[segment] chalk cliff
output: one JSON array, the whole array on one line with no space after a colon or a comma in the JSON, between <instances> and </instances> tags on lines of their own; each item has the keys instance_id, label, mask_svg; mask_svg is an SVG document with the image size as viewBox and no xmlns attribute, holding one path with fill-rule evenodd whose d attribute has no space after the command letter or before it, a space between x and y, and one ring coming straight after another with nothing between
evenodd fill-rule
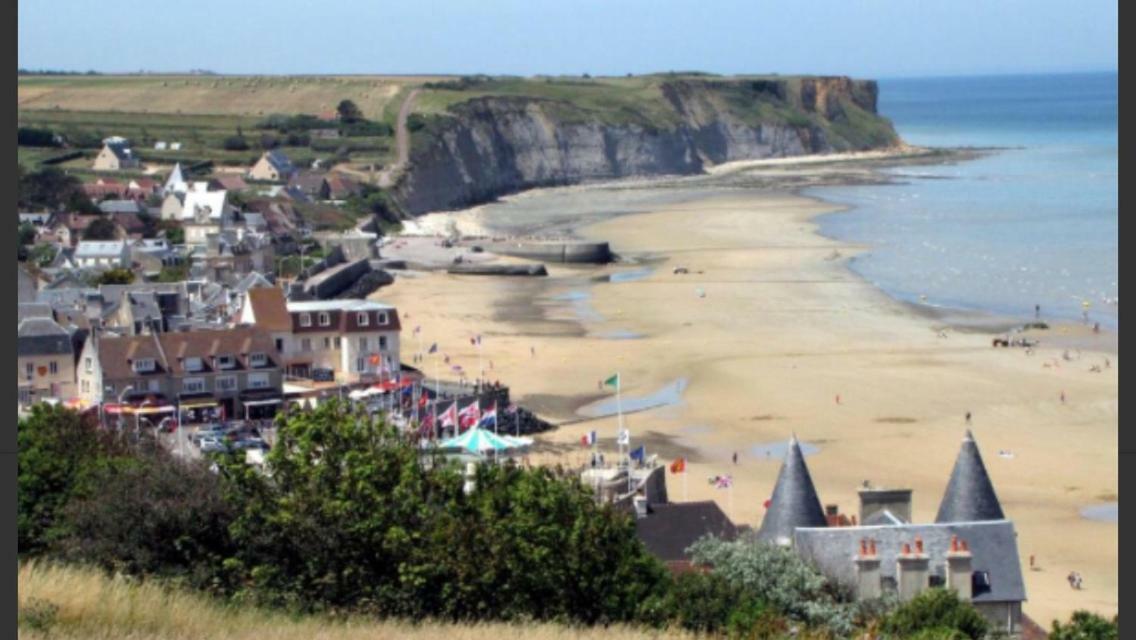
<instances>
[{"instance_id":1,"label":"chalk cliff","mask_svg":"<svg viewBox=\"0 0 1136 640\"><path fill-rule=\"evenodd\" d=\"M840 77L765 79L684 77L663 80L652 86L640 109L613 101L610 108L593 100L583 105L571 99L516 95L486 95L451 104L446 113L426 119L426 125L413 133L410 161L394 193L405 212L413 214L464 207L528 188L571 184L589 180L669 174L693 174L722 162L890 147L900 142L890 122L877 114L877 83Z\"/></svg>"}]
</instances>

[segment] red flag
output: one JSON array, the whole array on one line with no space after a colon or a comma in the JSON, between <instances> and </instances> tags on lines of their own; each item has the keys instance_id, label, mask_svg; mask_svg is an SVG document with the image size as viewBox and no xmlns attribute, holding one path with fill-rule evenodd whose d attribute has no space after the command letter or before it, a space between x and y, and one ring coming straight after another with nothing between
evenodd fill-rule
<instances>
[{"instance_id":1,"label":"red flag","mask_svg":"<svg viewBox=\"0 0 1136 640\"><path fill-rule=\"evenodd\" d=\"M672 473L676 474L685 472L685 458L680 457L672 462L670 469Z\"/></svg>"},{"instance_id":2,"label":"red flag","mask_svg":"<svg viewBox=\"0 0 1136 640\"><path fill-rule=\"evenodd\" d=\"M590 445L589 444L588 438L585 434L585 436L581 436L581 444L586 447Z\"/></svg>"}]
</instances>

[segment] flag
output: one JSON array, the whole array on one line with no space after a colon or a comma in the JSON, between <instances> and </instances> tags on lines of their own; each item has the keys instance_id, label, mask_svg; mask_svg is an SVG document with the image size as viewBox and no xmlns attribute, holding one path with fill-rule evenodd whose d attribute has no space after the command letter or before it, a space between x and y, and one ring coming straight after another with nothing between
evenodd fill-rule
<instances>
[{"instance_id":1,"label":"flag","mask_svg":"<svg viewBox=\"0 0 1136 640\"><path fill-rule=\"evenodd\" d=\"M606 386L618 387L620 383L620 377L618 373L617 373L605 380L603 384Z\"/></svg>"},{"instance_id":2,"label":"flag","mask_svg":"<svg viewBox=\"0 0 1136 640\"><path fill-rule=\"evenodd\" d=\"M421 409L427 406L429 399L426 393L422 393L419 398L418 404Z\"/></svg>"},{"instance_id":3,"label":"flag","mask_svg":"<svg viewBox=\"0 0 1136 640\"><path fill-rule=\"evenodd\" d=\"M480 417L480 411L479 402L475 400L470 404L459 411L458 416L459 427L463 431L478 424Z\"/></svg>"},{"instance_id":4,"label":"flag","mask_svg":"<svg viewBox=\"0 0 1136 640\"><path fill-rule=\"evenodd\" d=\"M595 445L598 440L597 436L597 432L593 430L588 433L585 437L587 445Z\"/></svg>"},{"instance_id":5,"label":"flag","mask_svg":"<svg viewBox=\"0 0 1136 640\"><path fill-rule=\"evenodd\" d=\"M617 435L617 444L622 445L629 445L630 439L630 435L628 429L621 429Z\"/></svg>"},{"instance_id":6,"label":"flag","mask_svg":"<svg viewBox=\"0 0 1136 640\"><path fill-rule=\"evenodd\" d=\"M432 354L437 352L438 348L438 346L436 342L429 347L428 354Z\"/></svg>"},{"instance_id":7,"label":"flag","mask_svg":"<svg viewBox=\"0 0 1136 640\"><path fill-rule=\"evenodd\" d=\"M420 421L420 427L419 432L422 434L428 434L433 431L434 423L434 418L433 414L429 412L425 412Z\"/></svg>"},{"instance_id":8,"label":"flag","mask_svg":"<svg viewBox=\"0 0 1136 640\"><path fill-rule=\"evenodd\" d=\"M456 425L458 420L457 403L455 400L443 412L438 415L438 421L441 426L446 427L452 427Z\"/></svg>"},{"instance_id":9,"label":"flag","mask_svg":"<svg viewBox=\"0 0 1136 640\"><path fill-rule=\"evenodd\" d=\"M771 499L766 499L763 503L763 507L767 509L771 506Z\"/></svg>"},{"instance_id":10,"label":"flag","mask_svg":"<svg viewBox=\"0 0 1136 640\"><path fill-rule=\"evenodd\" d=\"M641 463L645 462L646 456L646 452L645 445L642 445L629 453L629 459L637 461Z\"/></svg>"},{"instance_id":11,"label":"flag","mask_svg":"<svg viewBox=\"0 0 1136 640\"><path fill-rule=\"evenodd\" d=\"M484 412L483 410L478 427L497 426L497 407L495 399Z\"/></svg>"},{"instance_id":12,"label":"flag","mask_svg":"<svg viewBox=\"0 0 1136 640\"><path fill-rule=\"evenodd\" d=\"M717 476L715 483L716 487L720 489L729 489L732 485L732 477L728 475Z\"/></svg>"},{"instance_id":13,"label":"flag","mask_svg":"<svg viewBox=\"0 0 1136 640\"><path fill-rule=\"evenodd\" d=\"M673 461L670 466L670 471L674 474L685 473L685 458L680 457Z\"/></svg>"}]
</instances>

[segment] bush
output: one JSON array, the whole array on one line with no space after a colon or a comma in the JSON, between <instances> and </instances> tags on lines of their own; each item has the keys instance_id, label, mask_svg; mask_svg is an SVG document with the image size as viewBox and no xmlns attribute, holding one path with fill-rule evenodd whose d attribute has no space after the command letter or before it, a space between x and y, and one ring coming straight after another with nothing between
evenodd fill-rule
<instances>
[{"instance_id":1,"label":"bush","mask_svg":"<svg viewBox=\"0 0 1136 640\"><path fill-rule=\"evenodd\" d=\"M231 151L241 151L248 150L250 147L247 141L243 136L236 135L225 138L222 145L224 150Z\"/></svg>"},{"instance_id":2,"label":"bush","mask_svg":"<svg viewBox=\"0 0 1136 640\"><path fill-rule=\"evenodd\" d=\"M103 272L96 277L92 284L96 286L107 284L129 284L134 281L135 275L131 270L123 268L114 268Z\"/></svg>"},{"instance_id":3,"label":"bush","mask_svg":"<svg viewBox=\"0 0 1136 640\"><path fill-rule=\"evenodd\" d=\"M750 629L765 611L766 607L720 575L698 571L678 574L665 593L643 603L639 615L641 621L657 627L675 625L687 630L699 633L720 633L731 627Z\"/></svg>"},{"instance_id":4,"label":"bush","mask_svg":"<svg viewBox=\"0 0 1136 640\"><path fill-rule=\"evenodd\" d=\"M351 123L345 123L341 128L342 135L349 137L376 136L392 136L394 132L392 127L388 124L380 122L373 122L365 120L359 120Z\"/></svg>"},{"instance_id":5,"label":"bush","mask_svg":"<svg viewBox=\"0 0 1136 640\"><path fill-rule=\"evenodd\" d=\"M83 232L83 240L114 240L118 232L118 226L112 219L105 215L99 215L96 219L91 222Z\"/></svg>"},{"instance_id":6,"label":"bush","mask_svg":"<svg viewBox=\"0 0 1136 640\"><path fill-rule=\"evenodd\" d=\"M1068 623L1062 624L1055 620L1049 635L1049 640L1115 640L1119 639L1118 628L1118 617L1114 617L1111 622L1100 615L1082 610L1073 613Z\"/></svg>"},{"instance_id":7,"label":"bush","mask_svg":"<svg viewBox=\"0 0 1136 640\"><path fill-rule=\"evenodd\" d=\"M18 127L17 144L21 146L40 147L57 147L61 146L57 137L51 130L26 127Z\"/></svg>"},{"instance_id":8,"label":"bush","mask_svg":"<svg viewBox=\"0 0 1136 640\"><path fill-rule=\"evenodd\" d=\"M977 640L984 637L988 630L988 622L969 602L960 601L955 592L940 588L933 588L925 591L902 605L886 618L883 626L885 630L902 638L912 637L919 633L931 634L928 638L953 638L948 632L954 631L961 633L962 637Z\"/></svg>"}]
</instances>

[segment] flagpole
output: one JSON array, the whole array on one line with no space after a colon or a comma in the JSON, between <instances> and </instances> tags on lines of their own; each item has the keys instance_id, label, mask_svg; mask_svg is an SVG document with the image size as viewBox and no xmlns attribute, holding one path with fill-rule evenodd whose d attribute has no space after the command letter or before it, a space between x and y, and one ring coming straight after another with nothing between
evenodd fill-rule
<instances>
[{"instance_id":1,"label":"flagpole","mask_svg":"<svg viewBox=\"0 0 1136 640\"><path fill-rule=\"evenodd\" d=\"M687 476L686 461L683 457L683 467L682 471L683 481L683 486L684 502L688 502L687 480Z\"/></svg>"}]
</instances>

